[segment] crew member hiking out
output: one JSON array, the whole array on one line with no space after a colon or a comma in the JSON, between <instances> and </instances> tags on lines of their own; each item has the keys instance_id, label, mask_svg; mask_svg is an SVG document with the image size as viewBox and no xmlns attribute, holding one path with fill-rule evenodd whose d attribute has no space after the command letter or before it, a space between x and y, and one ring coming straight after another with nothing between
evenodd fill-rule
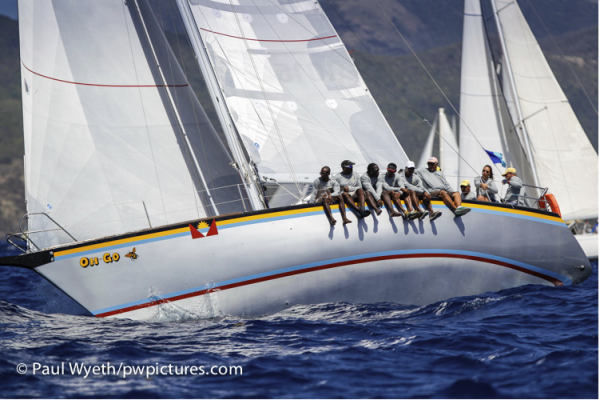
<instances>
[{"instance_id":1,"label":"crew member hiking out","mask_svg":"<svg viewBox=\"0 0 600 400\"><path fill-rule=\"evenodd\" d=\"M353 222L346 217L344 201L340 194L340 188L339 183L335 180L330 178L330 169L328 166L324 166L321 170L320 177L314 181L313 186L312 202L321 203L331 226L335 225L337 221L333 217L330 205L336 202L339 206L340 213L342 217L344 225Z\"/></svg>"},{"instance_id":2,"label":"crew member hiking out","mask_svg":"<svg viewBox=\"0 0 600 400\"><path fill-rule=\"evenodd\" d=\"M396 173L397 167L395 163L389 163L387 167L386 173L381 173L380 178L383 190L381 198L391 217L402 216L405 218L413 219L420 215L415 211L413 209L409 190L405 188L405 184L402 176ZM404 210L401 204L401 200L403 199L407 207L408 211ZM401 213L395 211L392 205L393 202Z\"/></svg>"},{"instance_id":3,"label":"crew member hiking out","mask_svg":"<svg viewBox=\"0 0 600 400\"><path fill-rule=\"evenodd\" d=\"M432 197L440 197L446 206L457 216L461 216L466 214L472 210L467 207L461 206L462 201L461 198L460 193L454 190L447 181L442 171L438 171L438 161L436 157L429 157L427 164L427 168L420 168L415 171L419 175L423 182L424 187L429 191Z\"/></svg>"},{"instance_id":4,"label":"crew member hiking out","mask_svg":"<svg viewBox=\"0 0 600 400\"><path fill-rule=\"evenodd\" d=\"M353 167L355 163L349 160L345 160L341 163L342 171L333 178L339 183L341 190L341 195L348 206L358 214L358 218L360 219L370 215L372 213L368 210L365 210L365 195L361 185L360 176L358 173L353 171ZM355 206L358 201L359 207Z\"/></svg>"},{"instance_id":5,"label":"crew member hiking out","mask_svg":"<svg viewBox=\"0 0 600 400\"><path fill-rule=\"evenodd\" d=\"M382 188L382 184L379 178L379 167L374 163L370 163L367 168L367 172L360 177L361 181L362 187L365 192L365 195L367 203L376 213L378 215L380 215L382 211L380 208L383 203L381 199Z\"/></svg>"}]
</instances>

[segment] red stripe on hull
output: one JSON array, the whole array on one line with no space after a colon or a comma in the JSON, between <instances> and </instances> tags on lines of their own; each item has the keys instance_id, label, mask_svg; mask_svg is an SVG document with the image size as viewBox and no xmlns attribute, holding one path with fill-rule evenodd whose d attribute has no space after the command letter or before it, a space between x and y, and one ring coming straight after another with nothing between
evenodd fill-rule
<instances>
[{"instance_id":1,"label":"red stripe on hull","mask_svg":"<svg viewBox=\"0 0 600 400\"><path fill-rule=\"evenodd\" d=\"M421 254L408 254L383 256L342 262L330 264L277 274L213 288L185 294L125 308L95 315L97 317L106 317L171 302L193 297L201 296L210 293L277 279L295 275L345 266L377 261L396 259L425 258L452 258L473 260L501 266L522 272L545 280L557 286L563 286L562 282L554 278L515 265L500 261L475 256L451 254L427 253Z\"/></svg>"}]
</instances>

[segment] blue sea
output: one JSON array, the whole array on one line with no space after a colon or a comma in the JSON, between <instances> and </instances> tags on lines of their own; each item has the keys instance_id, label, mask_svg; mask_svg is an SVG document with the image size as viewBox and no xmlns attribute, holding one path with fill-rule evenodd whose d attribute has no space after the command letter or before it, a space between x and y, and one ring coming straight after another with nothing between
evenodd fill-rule
<instances>
[{"instance_id":1,"label":"blue sea","mask_svg":"<svg viewBox=\"0 0 600 400\"><path fill-rule=\"evenodd\" d=\"M598 398L598 271L595 263L593 276L578 287L557 287L529 286L476 296L456 298L421 307L389 303L369 304L326 304L294 307L273 315L257 318L224 317L203 319L167 308L154 321L104 320L89 316L76 304L32 271L0 266L0 398L424 398ZM7 247L0 247L0 256L13 252Z\"/></svg>"}]
</instances>

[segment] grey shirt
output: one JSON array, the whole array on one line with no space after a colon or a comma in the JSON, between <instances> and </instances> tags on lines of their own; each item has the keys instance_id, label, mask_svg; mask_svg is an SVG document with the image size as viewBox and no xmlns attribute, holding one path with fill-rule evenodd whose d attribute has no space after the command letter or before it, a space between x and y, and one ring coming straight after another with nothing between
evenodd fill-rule
<instances>
[{"instance_id":1,"label":"grey shirt","mask_svg":"<svg viewBox=\"0 0 600 400\"><path fill-rule=\"evenodd\" d=\"M494 200L499 191L495 183L492 179L485 180L480 176L474 178L475 188L476 186L476 192L477 196L485 196L491 199L489 200ZM488 185L488 189L481 189L481 183L484 183Z\"/></svg>"},{"instance_id":2,"label":"grey shirt","mask_svg":"<svg viewBox=\"0 0 600 400\"><path fill-rule=\"evenodd\" d=\"M363 190L370 192L373 196L376 201L380 201L382 190L382 183L378 176L376 177L371 177L366 173L360 176L360 178Z\"/></svg>"},{"instance_id":3,"label":"grey shirt","mask_svg":"<svg viewBox=\"0 0 600 400\"><path fill-rule=\"evenodd\" d=\"M387 173L382 173L379 178L382 184L382 189L387 191L394 192L399 192L401 188L405 188L405 181L403 180L401 175L396 173L391 177L388 176Z\"/></svg>"},{"instance_id":4,"label":"grey shirt","mask_svg":"<svg viewBox=\"0 0 600 400\"><path fill-rule=\"evenodd\" d=\"M504 203L512 203L520 205L524 205L524 198L519 199L519 195L525 196L525 191L523 186L523 182L518 176L513 176L507 183L508 187L504 199Z\"/></svg>"},{"instance_id":5,"label":"grey shirt","mask_svg":"<svg viewBox=\"0 0 600 400\"><path fill-rule=\"evenodd\" d=\"M311 197L311 202L315 202L317 197L323 193L326 190L330 191L332 196L338 196L340 193L340 186L337 180L331 178L326 182L319 177L314 181L313 185L313 189Z\"/></svg>"},{"instance_id":6,"label":"grey shirt","mask_svg":"<svg viewBox=\"0 0 600 400\"><path fill-rule=\"evenodd\" d=\"M464 200L476 200L477 198L477 197L474 192L471 192L467 193L461 193L461 199Z\"/></svg>"},{"instance_id":7,"label":"grey shirt","mask_svg":"<svg viewBox=\"0 0 600 400\"><path fill-rule=\"evenodd\" d=\"M400 174L402 177L406 188L413 191L418 194L422 194L429 191L423 186L421 178L418 175L414 173L409 177L406 176L404 170L400 170Z\"/></svg>"},{"instance_id":8,"label":"grey shirt","mask_svg":"<svg viewBox=\"0 0 600 400\"><path fill-rule=\"evenodd\" d=\"M456 192L447 181L444 175L441 171L430 172L427 168L419 168L414 173L419 175L423 182L423 186L430 192L438 190L444 190L449 193Z\"/></svg>"},{"instance_id":9,"label":"grey shirt","mask_svg":"<svg viewBox=\"0 0 600 400\"><path fill-rule=\"evenodd\" d=\"M357 172L353 172L353 173L349 175L345 175L342 173L337 174L334 178L339 184L341 189L348 187L350 191L354 191L361 188L360 176Z\"/></svg>"}]
</instances>

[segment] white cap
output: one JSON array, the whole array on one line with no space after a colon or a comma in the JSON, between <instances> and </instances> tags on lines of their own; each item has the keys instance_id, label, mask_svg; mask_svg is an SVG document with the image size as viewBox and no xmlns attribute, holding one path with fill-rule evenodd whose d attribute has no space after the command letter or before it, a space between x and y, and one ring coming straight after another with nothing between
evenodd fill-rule
<instances>
[{"instance_id":1,"label":"white cap","mask_svg":"<svg viewBox=\"0 0 600 400\"><path fill-rule=\"evenodd\" d=\"M407 161L405 168L415 168L415 163L412 161Z\"/></svg>"}]
</instances>

